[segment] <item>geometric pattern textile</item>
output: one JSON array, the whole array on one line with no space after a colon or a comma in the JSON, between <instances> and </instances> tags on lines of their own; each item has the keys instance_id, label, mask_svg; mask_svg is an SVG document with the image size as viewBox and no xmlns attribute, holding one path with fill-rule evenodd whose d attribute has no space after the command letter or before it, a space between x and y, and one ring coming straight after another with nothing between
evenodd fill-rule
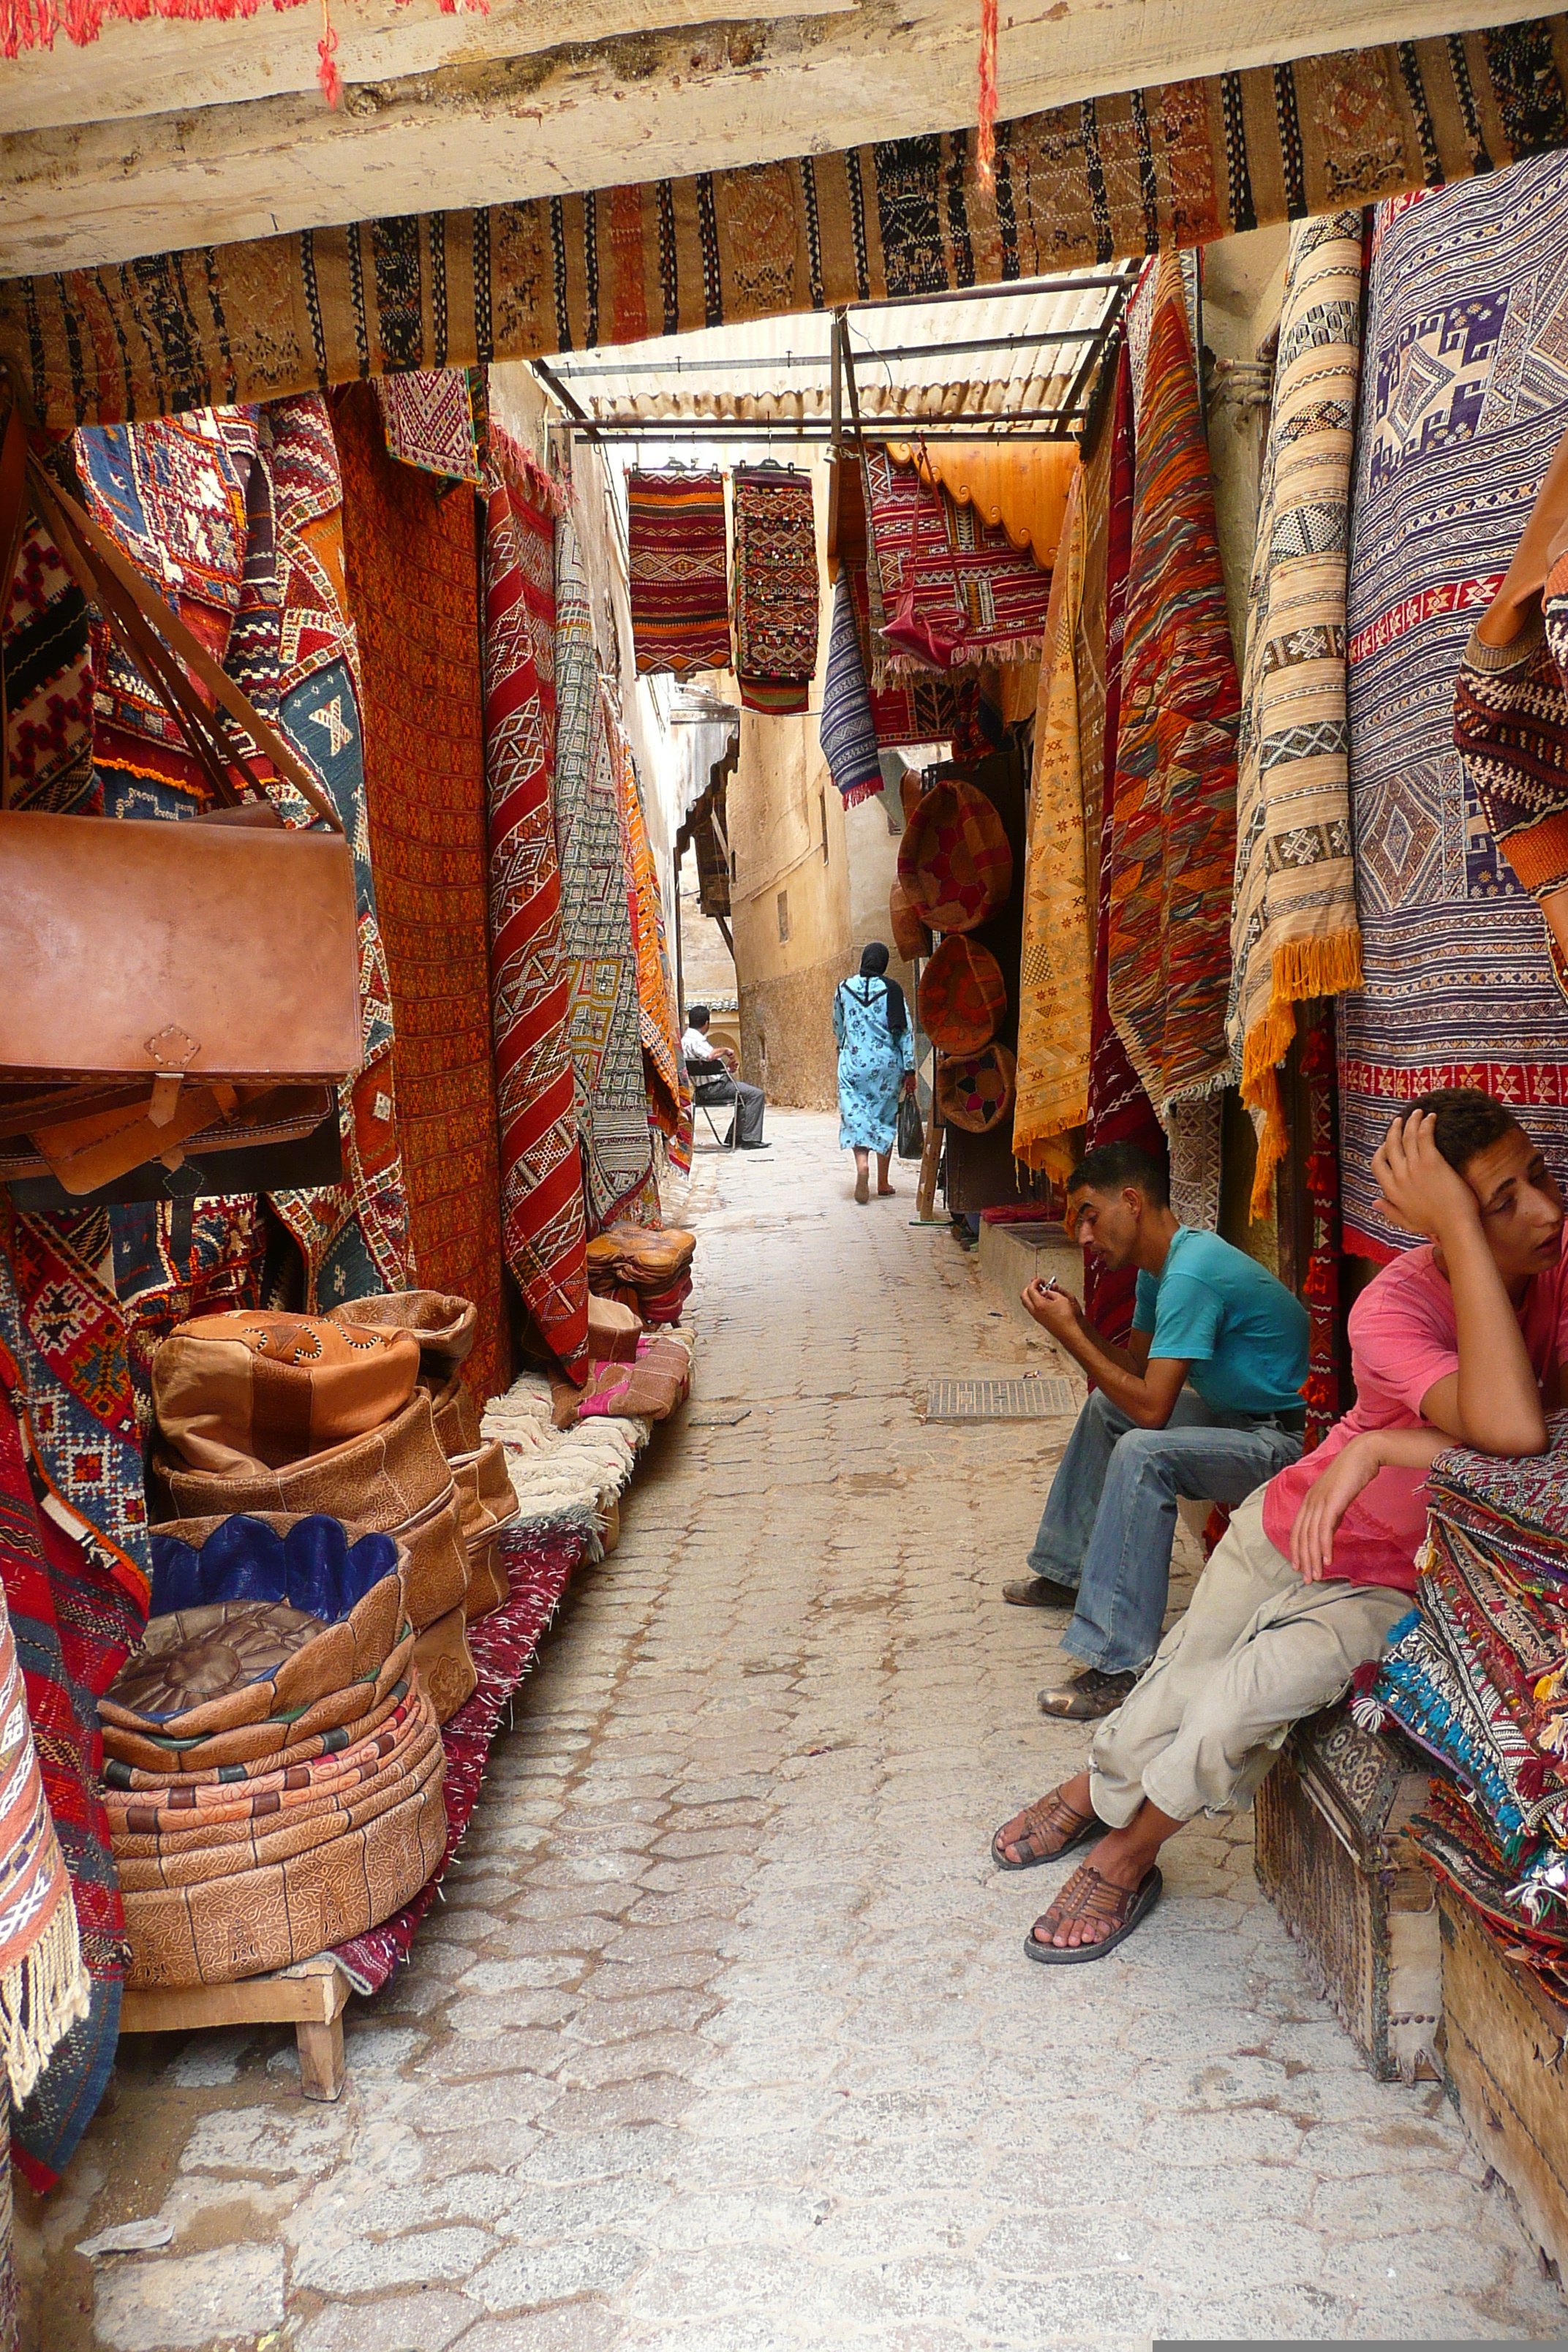
<instances>
[{"instance_id":1,"label":"geometric pattern textile","mask_svg":"<svg viewBox=\"0 0 1568 2352\"><path fill-rule=\"evenodd\" d=\"M973 131L921 133L842 151L465 210L405 214L0 283L0 349L14 356L44 420L61 428L278 396L398 370L475 365L893 297L1017 279L1175 247L1195 247L1237 230L1362 205L1407 190L1482 175L1568 140L1568 22L1551 16L1084 97L997 125L994 184L983 183ZM113 0L116 14L141 15L141 0Z\"/></svg>"},{"instance_id":2,"label":"geometric pattern textile","mask_svg":"<svg viewBox=\"0 0 1568 2352\"><path fill-rule=\"evenodd\" d=\"M1014 546L1002 528L987 524L976 505L958 503L941 481L928 481L915 464L898 466L889 449L872 445L867 451L871 541L876 552L884 613L889 615L912 589L914 615L959 641L952 659L963 664L1021 661L1039 657L1049 598L1055 547L1044 563ZM934 667L927 658L878 644L878 675Z\"/></svg>"},{"instance_id":3,"label":"geometric pattern textile","mask_svg":"<svg viewBox=\"0 0 1568 2352\"><path fill-rule=\"evenodd\" d=\"M474 402L468 374L462 369L405 372L378 377L374 383L389 454L393 458L449 480L462 480L479 488L481 479L476 443Z\"/></svg>"},{"instance_id":4,"label":"geometric pattern textile","mask_svg":"<svg viewBox=\"0 0 1568 2352\"><path fill-rule=\"evenodd\" d=\"M681 1173L689 1171L692 1137L692 1096L679 1043L679 1034L659 887L645 816L640 782L630 745L615 712L609 713L611 749L620 782L623 821L632 895L639 1011L648 1115L668 1141L670 1161Z\"/></svg>"},{"instance_id":5,"label":"geometric pattern textile","mask_svg":"<svg viewBox=\"0 0 1568 2352\"><path fill-rule=\"evenodd\" d=\"M841 564L834 593L819 732L821 749L846 810L883 790L877 740L856 623L852 592L847 565Z\"/></svg>"},{"instance_id":6,"label":"geometric pattern textile","mask_svg":"<svg viewBox=\"0 0 1568 2352\"><path fill-rule=\"evenodd\" d=\"M142 1439L133 1391L126 1318L117 1295L110 1212L103 1208L37 1213L17 1212L0 1191L0 1348L15 1374L14 1403L25 1419L40 1475L56 1500L51 1507L75 1540L86 1546L94 1566L118 1580L144 1620L151 1579Z\"/></svg>"},{"instance_id":7,"label":"geometric pattern textile","mask_svg":"<svg viewBox=\"0 0 1568 2352\"><path fill-rule=\"evenodd\" d=\"M389 458L374 394L363 385L339 394L331 412L342 472L348 604L359 642L364 782L378 917L384 947L397 1044L396 1115L414 1261L426 1285L475 1302L479 1333L466 1374L481 1400L507 1385L511 1349L504 1303L487 920L488 871L479 583L474 503L466 488L443 496L434 479Z\"/></svg>"},{"instance_id":8,"label":"geometric pattern textile","mask_svg":"<svg viewBox=\"0 0 1568 2352\"><path fill-rule=\"evenodd\" d=\"M1516 550L1545 467L1568 428L1568 162L1559 155L1379 208L1373 234L1353 491L1347 638L1352 807L1364 985L1341 1001L1338 1021L1342 1220L1347 1246L1385 1259L1414 1241L1382 1219L1370 1162L1399 1106L1431 1087L1478 1085L1515 1108L1562 1181L1568 1180L1568 1034L1536 907L1500 850L1454 741L1455 688L1474 623L1491 600Z\"/></svg>"},{"instance_id":9,"label":"geometric pattern textile","mask_svg":"<svg viewBox=\"0 0 1568 2352\"><path fill-rule=\"evenodd\" d=\"M485 537L485 744L489 811L491 987L499 1122L502 1245L528 1311L558 1360L579 1380L586 1370L587 1295L581 1165L574 1115L573 1068L565 1034L569 992L562 939L560 876L551 803L552 754L525 596L523 494L498 474L487 492Z\"/></svg>"},{"instance_id":10,"label":"geometric pattern textile","mask_svg":"<svg viewBox=\"0 0 1568 2352\"><path fill-rule=\"evenodd\" d=\"M240 603L247 542L247 487L257 450L257 417L252 410L230 407L153 421L137 429L84 429L76 436L75 456L86 509L159 595L174 607L213 659L223 664ZM206 794L202 772L163 702L101 621L94 625L94 759L201 798Z\"/></svg>"},{"instance_id":11,"label":"geometric pattern textile","mask_svg":"<svg viewBox=\"0 0 1568 2352\"><path fill-rule=\"evenodd\" d=\"M720 473L677 470L662 473L626 473L629 598L637 673L667 671L681 677L731 666L723 480Z\"/></svg>"},{"instance_id":12,"label":"geometric pattern textile","mask_svg":"<svg viewBox=\"0 0 1568 2352\"><path fill-rule=\"evenodd\" d=\"M1016 550L1032 550L1037 563L1050 568L1064 531L1068 496L1080 462L1075 443L967 442L943 438L931 446L890 442L889 452L898 466L918 464L926 480L937 479L956 501L974 506L985 525L1002 529Z\"/></svg>"},{"instance_id":13,"label":"geometric pattern textile","mask_svg":"<svg viewBox=\"0 0 1568 2352\"><path fill-rule=\"evenodd\" d=\"M16 572L7 592L0 585L0 670L4 677L11 806L66 814L100 814L102 809L92 770L92 673L89 612L80 589L37 516L30 511L23 529Z\"/></svg>"},{"instance_id":14,"label":"geometric pattern textile","mask_svg":"<svg viewBox=\"0 0 1568 2352\"><path fill-rule=\"evenodd\" d=\"M1013 1147L1015 1158L1029 1168L1065 1180L1077 1155L1069 1132L1086 1124L1089 1068L1091 972L1085 884L1084 798L1076 645L1083 591L1086 521L1076 474L1072 478L1051 593L1037 716L1024 905Z\"/></svg>"},{"instance_id":15,"label":"geometric pattern textile","mask_svg":"<svg viewBox=\"0 0 1568 2352\"><path fill-rule=\"evenodd\" d=\"M976 677L973 670L952 673L910 668L888 676L881 686L870 684L874 626L879 626L880 604L873 613L871 575L866 558L841 558L840 579L847 577L863 675L867 681L875 742L879 751L909 745L947 743L973 728L977 698Z\"/></svg>"},{"instance_id":16,"label":"geometric pattern textile","mask_svg":"<svg viewBox=\"0 0 1568 2352\"><path fill-rule=\"evenodd\" d=\"M743 702L751 692L760 708L805 709L816 667L819 623L819 588L811 477L776 464L734 470L734 658Z\"/></svg>"},{"instance_id":17,"label":"geometric pattern textile","mask_svg":"<svg viewBox=\"0 0 1568 2352\"><path fill-rule=\"evenodd\" d=\"M1133 1142L1160 1160L1165 1150L1163 1131L1110 1016L1109 999L1110 883L1113 836L1114 783L1119 747L1124 625L1133 509L1134 432L1131 360L1124 343L1118 359L1113 403L1103 430L1109 444L1103 473L1099 452L1084 472L1085 494L1105 499L1105 644L1098 872L1089 1039L1087 1142L1089 1147L1115 1141ZM1096 1328L1119 1345L1126 1342L1133 1314L1135 1285L1131 1269L1105 1270L1091 1257L1086 1262L1085 1307ZM1090 544L1096 530L1090 516Z\"/></svg>"},{"instance_id":18,"label":"geometric pattern textile","mask_svg":"<svg viewBox=\"0 0 1568 2352\"><path fill-rule=\"evenodd\" d=\"M1110 884L1109 1002L1130 1058L1156 1109L1223 1088L1233 1073L1224 1022L1230 974L1229 928L1235 871L1236 747L1239 697L1215 528L1214 495L1178 258L1167 256L1160 262L1144 393L1137 421L1137 456Z\"/></svg>"},{"instance_id":19,"label":"geometric pattern textile","mask_svg":"<svg viewBox=\"0 0 1568 2352\"><path fill-rule=\"evenodd\" d=\"M592 1234L646 1199L652 1184L652 1150L644 1076L642 1032L621 783L610 741L606 691L601 683L585 578L572 518L563 514L556 529L556 755L553 803L562 892L562 943L569 979L567 1040L572 1058L588 1229Z\"/></svg>"},{"instance_id":20,"label":"geometric pattern textile","mask_svg":"<svg viewBox=\"0 0 1568 2352\"><path fill-rule=\"evenodd\" d=\"M1360 362L1363 227L1359 211L1300 223L1291 230L1249 593L1239 743L1229 1039L1242 1064L1242 1098L1263 1116L1252 1193L1252 1215L1266 1214L1274 1171L1289 1147L1277 1071L1296 1030L1295 1004L1360 985L1362 965L1351 847L1344 649L1351 465Z\"/></svg>"},{"instance_id":21,"label":"geometric pattern textile","mask_svg":"<svg viewBox=\"0 0 1568 2352\"><path fill-rule=\"evenodd\" d=\"M74 1905L63 1856L39 1772L16 1640L0 1594L0 2071L12 2098L26 2099L52 2050L70 2025L87 2017L89 1982L80 1952ZM16 1465L20 1460L20 1444L14 1419L1 1404L9 1430L0 1433L0 1447Z\"/></svg>"},{"instance_id":22,"label":"geometric pattern textile","mask_svg":"<svg viewBox=\"0 0 1568 2352\"><path fill-rule=\"evenodd\" d=\"M25 2108L12 2118L14 2156L36 2189L52 2186L96 2109L112 2063L128 1952L101 1785L102 1752L96 1705L143 1632L145 1595L138 1605L96 1549L76 1538L70 1516L49 1481L32 1423L33 1404L13 1355L0 1346L0 1577L20 1660L40 1772L72 1889L82 1954L92 1982L91 2007L61 2044Z\"/></svg>"},{"instance_id":23,"label":"geometric pattern textile","mask_svg":"<svg viewBox=\"0 0 1568 2352\"><path fill-rule=\"evenodd\" d=\"M333 1186L275 1193L271 1204L300 1246L305 1271L304 1307L314 1314L353 1297L405 1286L413 1279L408 1204L399 1149L391 986L375 903L358 674L359 650L346 600L342 478L327 402L318 394L273 404L260 414L257 460L251 478L251 557L258 559L258 528L270 529L272 557L266 604L276 647L273 692L258 700L326 793L346 829L355 878L362 1034L360 1068L339 1094L344 1178ZM313 814L286 785L274 784L274 796L289 822L309 823ZM242 606L229 664L258 642ZM261 485L269 492L269 517L257 494ZM240 680L257 699L254 674Z\"/></svg>"}]
</instances>

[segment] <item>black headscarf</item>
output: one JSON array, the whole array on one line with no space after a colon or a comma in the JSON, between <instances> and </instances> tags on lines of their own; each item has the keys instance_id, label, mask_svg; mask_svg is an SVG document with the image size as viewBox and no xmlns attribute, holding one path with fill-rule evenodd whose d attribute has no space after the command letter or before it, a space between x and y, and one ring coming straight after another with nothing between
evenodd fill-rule
<instances>
[{"instance_id":1,"label":"black headscarf","mask_svg":"<svg viewBox=\"0 0 1568 2352\"><path fill-rule=\"evenodd\" d=\"M889 950L884 943L873 940L863 950L860 966L861 978L882 978L887 992L887 1016L889 1034L895 1040L902 1036L908 1025L907 1003L901 986L888 975Z\"/></svg>"}]
</instances>

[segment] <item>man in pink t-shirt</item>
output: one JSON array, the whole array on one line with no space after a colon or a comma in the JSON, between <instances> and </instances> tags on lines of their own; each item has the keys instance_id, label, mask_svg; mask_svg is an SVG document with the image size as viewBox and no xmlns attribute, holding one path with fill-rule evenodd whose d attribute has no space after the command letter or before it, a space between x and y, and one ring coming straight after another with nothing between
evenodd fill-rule
<instances>
[{"instance_id":1,"label":"man in pink t-shirt","mask_svg":"<svg viewBox=\"0 0 1568 2352\"><path fill-rule=\"evenodd\" d=\"M1095 1737L1089 1768L1004 1824L992 1842L993 1859L1004 1869L1026 1868L1098 1841L1026 1940L1029 1958L1059 1966L1100 1958L1138 1926L1160 1895L1159 1849L1186 1820L1248 1803L1291 1723L1336 1699L1360 1664L1382 1656L1389 1629L1409 1607L1426 1523L1425 1478L1436 1454L1454 1443L1507 1457L1543 1452L1568 1334L1568 1264L1563 1202L1543 1158L1508 1109L1478 1089L1447 1088L1422 1097L1392 1128L1372 1163L1390 1220L1429 1239L1380 1271L1349 1317L1357 1403L1314 1452L1286 1468L1237 1507L1182 1618L1125 1701Z\"/></svg>"}]
</instances>

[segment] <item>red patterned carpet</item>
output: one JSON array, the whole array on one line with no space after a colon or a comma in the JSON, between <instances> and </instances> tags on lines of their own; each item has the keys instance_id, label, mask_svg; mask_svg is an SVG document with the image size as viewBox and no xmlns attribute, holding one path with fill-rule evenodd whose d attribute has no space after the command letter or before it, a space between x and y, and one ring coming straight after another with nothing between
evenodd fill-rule
<instances>
[{"instance_id":1,"label":"red patterned carpet","mask_svg":"<svg viewBox=\"0 0 1568 2352\"><path fill-rule=\"evenodd\" d=\"M348 594L359 637L363 691L364 766L377 911L388 962L398 1048L397 1114L418 1283L473 1298L479 1310L479 1336L467 1371L480 1398L500 1391L510 1378L510 1346L502 1296L496 1106L491 1049L487 911L488 859L475 497L466 487L443 494L434 478L388 457L379 409L371 387L352 385L333 400L333 421L342 469Z\"/></svg>"}]
</instances>

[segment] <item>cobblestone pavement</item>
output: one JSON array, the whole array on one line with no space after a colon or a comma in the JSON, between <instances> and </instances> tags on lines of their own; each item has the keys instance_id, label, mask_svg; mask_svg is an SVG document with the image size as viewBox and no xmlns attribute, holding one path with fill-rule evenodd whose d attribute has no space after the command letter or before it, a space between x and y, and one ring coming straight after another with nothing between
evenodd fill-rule
<instances>
[{"instance_id":1,"label":"cobblestone pavement","mask_svg":"<svg viewBox=\"0 0 1568 2352\"><path fill-rule=\"evenodd\" d=\"M1049 1353L999 1312L946 1231L910 1229L911 1192L858 1209L830 1119L773 1113L770 1154L698 1162L717 1203L700 1220L698 1396L630 1495L617 1555L584 1578L503 1740L451 1891L387 1998L349 2011L350 2086L337 2107L302 2104L282 2033L126 2043L115 2111L97 2122L58 2197L26 2213L30 2297L47 2352L161 2352L259 2341L275 2352L781 2352L825 2343L910 2352L1192 2336L1348 2338L1558 2336L1564 2309L1439 2094L1372 2083L1252 1879L1249 1825L1186 1833L1169 1850L1165 1904L1121 1954L1064 1976L1028 1966L1021 1940L1060 1871L998 1875L986 1857L994 1823L1082 1756L1083 1731L1042 1721L1032 1704L1060 1622L1003 1607L996 1588L1019 1565L1063 1425L924 1426L915 1402L928 1374L1047 1366ZM174 2225L165 2251L88 2262L72 2249L93 2228L153 2213Z\"/></svg>"}]
</instances>

